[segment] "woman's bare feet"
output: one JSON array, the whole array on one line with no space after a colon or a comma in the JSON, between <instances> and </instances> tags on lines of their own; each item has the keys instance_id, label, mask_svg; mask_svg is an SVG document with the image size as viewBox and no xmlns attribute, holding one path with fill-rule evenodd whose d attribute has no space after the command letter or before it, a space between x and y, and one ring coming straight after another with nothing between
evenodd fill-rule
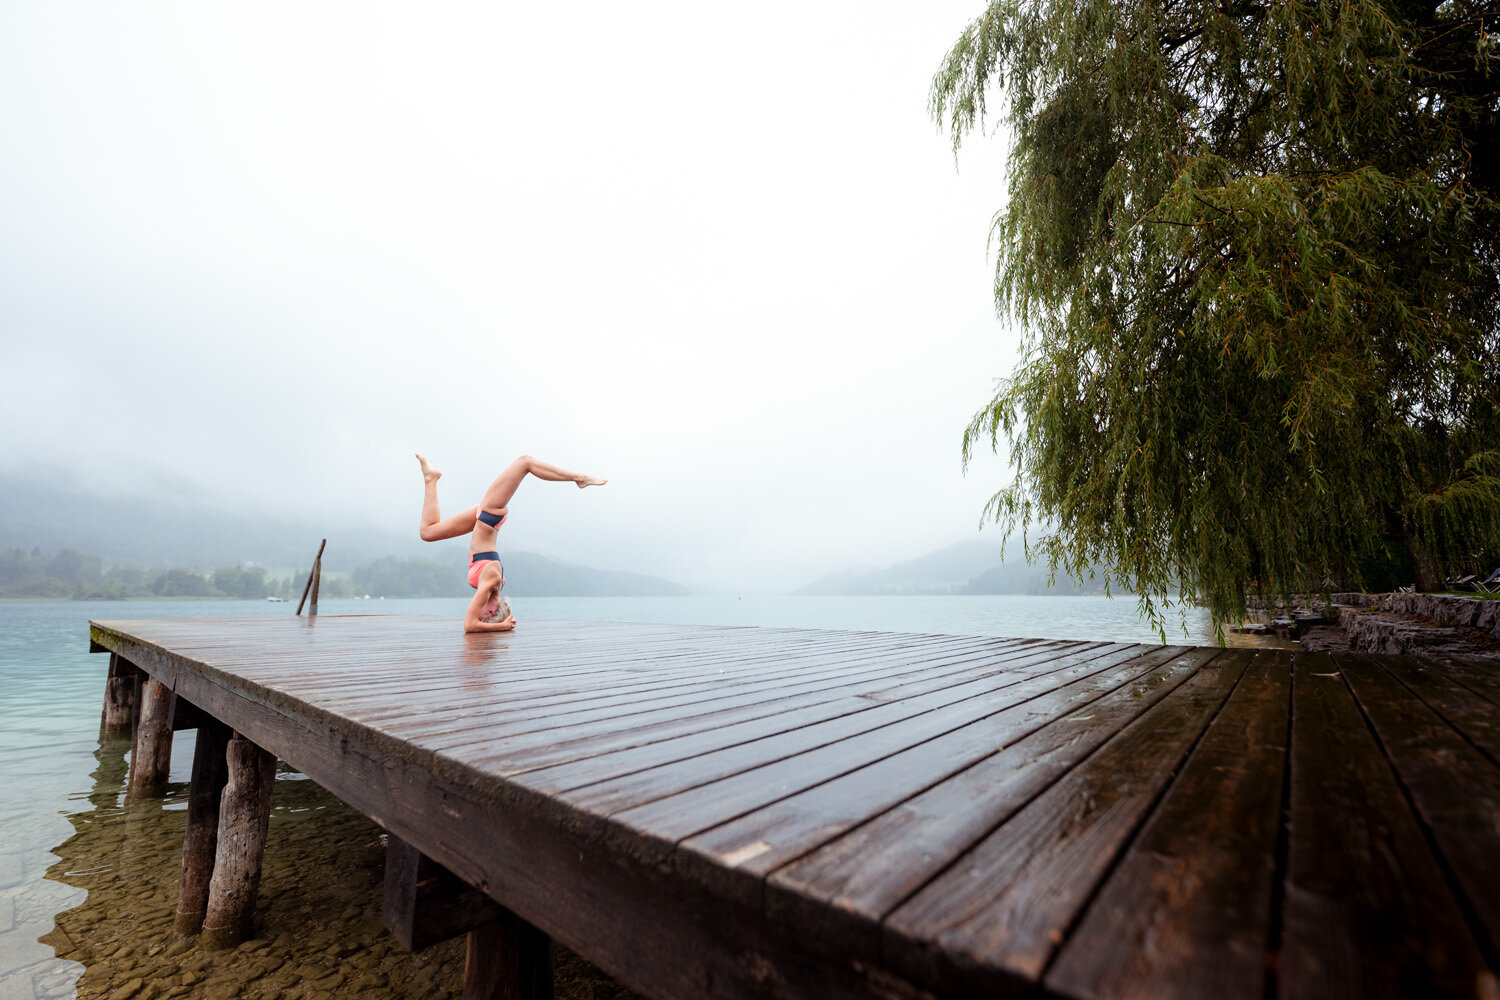
<instances>
[{"instance_id":1,"label":"woman's bare feet","mask_svg":"<svg viewBox=\"0 0 1500 1000\"><path fill-rule=\"evenodd\" d=\"M608 480L584 475L575 480L577 486L581 489L590 486L605 485Z\"/></svg>"},{"instance_id":2,"label":"woman's bare feet","mask_svg":"<svg viewBox=\"0 0 1500 1000\"><path fill-rule=\"evenodd\" d=\"M419 460L423 477L425 482L434 482L441 478L442 472L430 467L428 461L420 453L415 453L415 457Z\"/></svg>"}]
</instances>

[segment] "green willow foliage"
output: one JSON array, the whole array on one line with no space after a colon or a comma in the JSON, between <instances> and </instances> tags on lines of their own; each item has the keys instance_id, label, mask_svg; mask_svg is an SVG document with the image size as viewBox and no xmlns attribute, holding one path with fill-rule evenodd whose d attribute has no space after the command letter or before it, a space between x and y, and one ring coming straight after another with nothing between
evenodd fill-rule
<instances>
[{"instance_id":1,"label":"green willow foliage","mask_svg":"<svg viewBox=\"0 0 1500 1000\"><path fill-rule=\"evenodd\" d=\"M987 93L1001 94L1012 135L1008 205L996 218L997 304L1027 331L1021 364L965 432L965 463L978 443L1009 441L1016 479L993 497L985 515L1027 535L1028 551L1076 577L1101 564L1114 582L1136 592L1159 627L1173 593L1207 601L1217 625L1242 616L1248 597L1413 580L1432 587L1446 573L1500 562L1500 207L1500 53L1483 18L1500 27L1494 3L1323 2L995 0L954 45L934 81L930 107L958 143L984 123Z\"/></svg>"}]
</instances>

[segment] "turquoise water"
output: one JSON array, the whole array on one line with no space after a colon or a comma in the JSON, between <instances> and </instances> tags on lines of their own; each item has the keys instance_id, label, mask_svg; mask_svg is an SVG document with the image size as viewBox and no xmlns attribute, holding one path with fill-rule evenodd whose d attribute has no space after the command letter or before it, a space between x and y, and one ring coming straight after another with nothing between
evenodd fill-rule
<instances>
[{"instance_id":1,"label":"turquoise water","mask_svg":"<svg viewBox=\"0 0 1500 1000\"><path fill-rule=\"evenodd\" d=\"M0 602L0 803L0 1000L75 997L85 966L55 956L54 918L85 903L87 891L56 879L88 882L87 866L71 871L56 850L88 826L120 816L121 747L101 748L97 736L107 656L88 654L88 619L291 615L295 605L245 601ZM1133 600L1084 597L968 596L895 598L692 597L686 598L532 598L513 601L522 629L529 618L794 627L1157 642L1156 634L1138 618ZM467 602L460 599L425 600L329 600L320 607L322 613L444 614L452 616L457 628ZM1168 634L1169 641L1209 645L1213 637L1205 611L1189 608L1185 636L1179 627ZM171 781L185 782L191 765L192 739L175 740ZM167 800L167 811L182 809L180 794Z\"/></svg>"}]
</instances>

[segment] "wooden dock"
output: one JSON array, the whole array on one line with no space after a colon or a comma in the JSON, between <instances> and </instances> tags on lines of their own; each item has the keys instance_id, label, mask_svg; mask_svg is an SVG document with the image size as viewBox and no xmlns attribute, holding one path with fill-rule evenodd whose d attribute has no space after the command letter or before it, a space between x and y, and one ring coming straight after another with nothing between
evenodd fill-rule
<instances>
[{"instance_id":1,"label":"wooden dock","mask_svg":"<svg viewBox=\"0 0 1500 1000\"><path fill-rule=\"evenodd\" d=\"M132 793L150 794L173 728L200 727L179 926L232 922L254 895L255 842L254 760L282 758L390 832L386 920L409 947L469 932L469 996L547 996L549 935L646 995L664 998L1140 997L1275 998L1500 996L1500 671L1487 664L1358 655L756 628L528 621L512 634L464 636L454 620L404 615L92 622L92 648L114 653L104 724L135 718Z\"/></svg>"}]
</instances>

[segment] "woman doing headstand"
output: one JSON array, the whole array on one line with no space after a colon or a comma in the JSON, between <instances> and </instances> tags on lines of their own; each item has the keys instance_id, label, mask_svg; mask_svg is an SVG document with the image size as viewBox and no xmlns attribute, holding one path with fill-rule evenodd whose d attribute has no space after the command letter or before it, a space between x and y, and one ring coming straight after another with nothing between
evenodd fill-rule
<instances>
[{"instance_id":1,"label":"woman doing headstand","mask_svg":"<svg viewBox=\"0 0 1500 1000\"><path fill-rule=\"evenodd\" d=\"M441 518L435 485L443 473L431 467L423 456L417 453L424 481L424 496L419 533L423 541L436 541L470 534L468 582L477 591L464 616L466 632L511 631L516 625L513 615L500 622L490 621L498 609L500 594L505 582L497 546L497 529L508 515L508 505L522 481L529 474L544 481L573 482L580 488L605 484L607 480L568 471L524 455L512 462L490 485L480 503L446 519Z\"/></svg>"}]
</instances>

